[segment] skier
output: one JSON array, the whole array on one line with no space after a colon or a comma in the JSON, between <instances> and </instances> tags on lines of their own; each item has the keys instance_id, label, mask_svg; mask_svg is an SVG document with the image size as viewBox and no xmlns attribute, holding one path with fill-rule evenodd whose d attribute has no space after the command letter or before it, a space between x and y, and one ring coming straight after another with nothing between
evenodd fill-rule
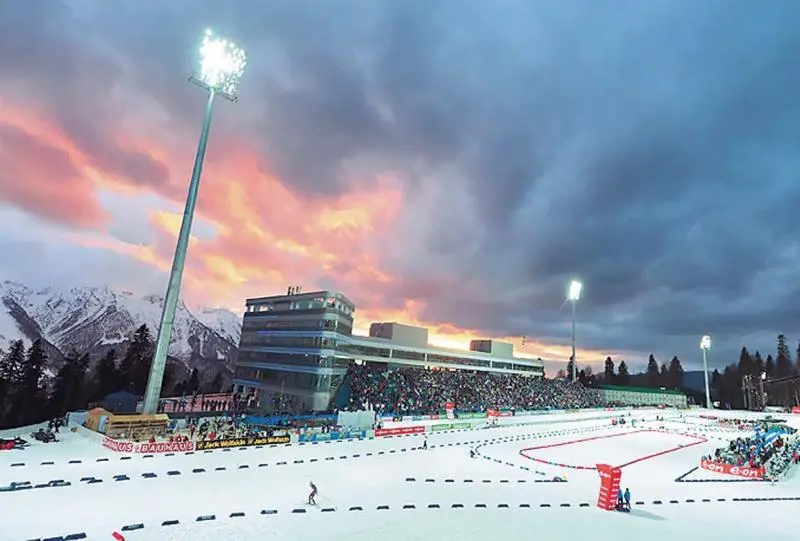
<instances>
[{"instance_id":1,"label":"skier","mask_svg":"<svg viewBox=\"0 0 800 541\"><path fill-rule=\"evenodd\" d=\"M624 494L625 507L629 510L631 509L631 502L630 504L631 498L631 494L629 488L626 488Z\"/></svg>"},{"instance_id":2,"label":"skier","mask_svg":"<svg viewBox=\"0 0 800 541\"><path fill-rule=\"evenodd\" d=\"M427 437L425 437L423 443L422 448L423 450L427 450L428 448Z\"/></svg>"},{"instance_id":3,"label":"skier","mask_svg":"<svg viewBox=\"0 0 800 541\"><path fill-rule=\"evenodd\" d=\"M474 449L470 449L470 458L475 458L476 454L475 450Z\"/></svg>"},{"instance_id":4,"label":"skier","mask_svg":"<svg viewBox=\"0 0 800 541\"><path fill-rule=\"evenodd\" d=\"M311 505L316 505L315 496L316 496L318 492L317 488L313 482L310 482L309 485L311 489L311 493L309 495L308 500L308 504Z\"/></svg>"},{"instance_id":5,"label":"skier","mask_svg":"<svg viewBox=\"0 0 800 541\"><path fill-rule=\"evenodd\" d=\"M624 502L624 496L622 488L618 488L617 499L617 508L618 510L623 508Z\"/></svg>"}]
</instances>

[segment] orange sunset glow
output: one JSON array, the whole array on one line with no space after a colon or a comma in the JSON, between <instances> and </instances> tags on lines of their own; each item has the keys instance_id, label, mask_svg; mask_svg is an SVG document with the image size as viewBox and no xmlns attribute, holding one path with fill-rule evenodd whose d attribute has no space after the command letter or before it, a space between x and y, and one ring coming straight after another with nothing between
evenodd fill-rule
<instances>
[{"instance_id":1,"label":"orange sunset glow","mask_svg":"<svg viewBox=\"0 0 800 541\"><path fill-rule=\"evenodd\" d=\"M331 271L337 272L340 289L358 302L356 333L366 334L371 321L398 321L430 328L431 344L452 349L468 349L470 339L485 336L479 329L461 329L447 322L427 321L420 317L426 301L411 298L400 308L391 309L380 306L380 288L400 279L369 252L369 247L392 242L397 215L403 211L404 195L396 174L388 171L371 179L369 190L358 189L329 200L316 200L292 191L283 180L259 167L254 150L238 140L236 147L226 145L226 160L216 159L212 150L205 169L183 285L184 297L189 304L220 305L240 312L244 297L280 293L290 284L302 284L311 291ZM51 220L79 228L64 237L79 246L112 252L145 264L163 275L168 271L180 223L181 179L186 179L189 166L184 157L176 158L157 140L138 140L129 132L114 138L130 149L138 149L168 170L168 185L141 186L133 180L105 170L89 149L82 147L34 111L21 105L4 107L0 115L0 129L13 130L36 142L34 149L6 141L2 148L6 162L14 155L19 171L14 177L20 182L3 189L6 201ZM96 193L103 188L123 199L145 190L163 199L163 208L127 209L144 214L152 239L147 243L128 243L110 236L107 228L111 217L98 201ZM519 355L557 360L569 357L568 347L543 344L530 337L526 338L497 336L514 342ZM53 184L51 167L59 166L61 160L72 173L62 182ZM603 359L604 352L582 352L584 358ZM200 238L196 232L202 224L209 233Z\"/></svg>"}]
</instances>

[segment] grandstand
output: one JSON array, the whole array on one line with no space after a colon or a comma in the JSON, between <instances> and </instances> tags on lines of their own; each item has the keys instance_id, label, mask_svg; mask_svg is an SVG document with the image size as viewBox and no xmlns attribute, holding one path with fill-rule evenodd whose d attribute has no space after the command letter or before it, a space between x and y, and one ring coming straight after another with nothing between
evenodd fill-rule
<instances>
[{"instance_id":1,"label":"grandstand","mask_svg":"<svg viewBox=\"0 0 800 541\"><path fill-rule=\"evenodd\" d=\"M465 371L507 376L515 375L527 379L541 378L544 374L542 361L513 356L513 345L494 341L474 340L470 352L433 347L429 344L427 329L394 323L372 323L369 337L352 335L355 304L342 294L331 290L305 293L289 292L285 295L247 299L242 334L234 379L235 392L255 396L261 410L295 412L324 410L349 403L347 376L349 367L355 363L364 363L384 369L431 369Z\"/></svg>"}]
</instances>

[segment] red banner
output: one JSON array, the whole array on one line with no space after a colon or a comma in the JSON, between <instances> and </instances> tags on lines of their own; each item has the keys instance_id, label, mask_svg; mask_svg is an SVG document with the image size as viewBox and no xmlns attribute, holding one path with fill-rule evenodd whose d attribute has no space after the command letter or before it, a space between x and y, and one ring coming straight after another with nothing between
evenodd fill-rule
<instances>
[{"instance_id":1,"label":"red banner","mask_svg":"<svg viewBox=\"0 0 800 541\"><path fill-rule=\"evenodd\" d=\"M800 407L796 406L793 406L791 412L793 414L800 414Z\"/></svg>"},{"instance_id":2,"label":"red banner","mask_svg":"<svg viewBox=\"0 0 800 541\"><path fill-rule=\"evenodd\" d=\"M151 454L174 452L189 452L194 450L194 442L162 442L148 443L150 442L138 443L114 440L105 436L101 445L115 452Z\"/></svg>"},{"instance_id":3,"label":"red banner","mask_svg":"<svg viewBox=\"0 0 800 541\"><path fill-rule=\"evenodd\" d=\"M488 409L487 412L487 417L492 418L501 416L499 410L495 409Z\"/></svg>"},{"instance_id":4,"label":"red banner","mask_svg":"<svg viewBox=\"0 0 800 541\"><path fill-rule=\"evenodd\" d=\"M601 480L601 484L598 499L597 506L602 509L607 510L615 510L618 502L617 497L621 482L621 469L607 464L597 464L596 468Z\"/></svg>"},{"instance_id":5,"label":"red banner","mask_svg":"<svg viewBox=\"0 0 800 541\"><path fill-rule=\"evenodd\" d=\"M407 435L425 433L425 426L410 426L408 427L400 427L379 429L375 430L375 437L388 436Z\"/></svg>"},{"instance_id":6,"label":"red banner","mask_svg":"<svg viewBox=\"0 0 800 541\"><path fill-rule=\"evenodd\" d=\"M720 463L707 460L702 460L700 466L703 469L717 473L730 475L752 479L759 479L763 478L766 472L764 467L754 468L739 466L735 466L723 463Z\"/></svg>"}]
</instances>

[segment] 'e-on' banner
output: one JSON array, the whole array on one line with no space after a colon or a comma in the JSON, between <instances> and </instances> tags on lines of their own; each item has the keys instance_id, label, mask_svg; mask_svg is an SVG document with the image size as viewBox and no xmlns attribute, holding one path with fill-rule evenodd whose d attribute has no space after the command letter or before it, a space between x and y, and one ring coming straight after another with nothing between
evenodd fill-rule
<instances>
[{"instance_id":1,"label":"'e-on' banner","mask_svg":"<svg viewBox=\"0 0 800 541\"><path fill-rule=\"evenodd\" d=\"M224 439L209 441L198 441L196 444L196 451L241 447L245 447L263 445L286 444L291 442L291 437L287 435L282 436L259 437L249 438L238 438Z\"/></svg>"}]
</instances>

